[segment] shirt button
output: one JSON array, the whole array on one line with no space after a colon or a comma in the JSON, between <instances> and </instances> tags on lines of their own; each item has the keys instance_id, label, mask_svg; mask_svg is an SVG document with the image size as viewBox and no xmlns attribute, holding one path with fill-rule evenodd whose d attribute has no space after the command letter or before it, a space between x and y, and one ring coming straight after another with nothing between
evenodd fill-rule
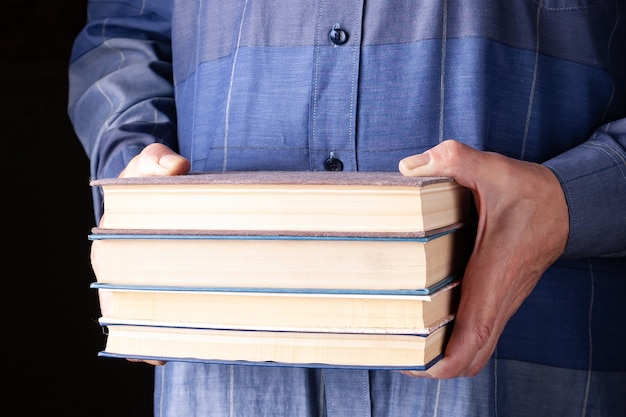
<instances>
[{"instance_id":1,"label":"shirt button","mask_svg":"<svg viewBox=\"0 0 626 417\"><path fill-rule=\"evenodd\" d=\"M326 171L342 171L343 169L343 164L341 160L336 158L331 153L331 156L324 161L324 167Z\"/></svg>"},{"instance_id":2,"label":"shirt button","mask_svg":"<svg viewBox=\"0 0 626 417\"><path fill-rule=\"evenodd\" d=\"M348 39L348 34L342 29L341 29L339 24L336 24L333 28L329 33L329 40L336 46L342 45L346 43Z\"/></svg>"}]
</instances>

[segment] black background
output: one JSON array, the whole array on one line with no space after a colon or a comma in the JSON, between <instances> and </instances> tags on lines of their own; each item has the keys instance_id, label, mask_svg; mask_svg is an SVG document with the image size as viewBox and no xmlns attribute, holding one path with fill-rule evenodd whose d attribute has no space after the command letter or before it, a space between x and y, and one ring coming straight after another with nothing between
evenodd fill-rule
<instances>
[{"instance_id":1,"label":"black background","mask_svg":"<svg viewBox=\"0 0 626 417\"><path fill-rule=\"evenodd\" d=\"M13 416L150 416L152 412L152 366L97 357L104 344L104 336L96 321L99 315L96 293L88 287L94 279L89 262L89 243L87 236L94 222L89 185L89 162L70 124L67 114L67 66L73 39L85 22L87 0L3 0L0 21L0 96L1 100L0 161L2 168L2 218L3 222L2 315L9 332L2 331L3 356L9 372L3 372L3 414Z\"/></svg>"}]
</instances>

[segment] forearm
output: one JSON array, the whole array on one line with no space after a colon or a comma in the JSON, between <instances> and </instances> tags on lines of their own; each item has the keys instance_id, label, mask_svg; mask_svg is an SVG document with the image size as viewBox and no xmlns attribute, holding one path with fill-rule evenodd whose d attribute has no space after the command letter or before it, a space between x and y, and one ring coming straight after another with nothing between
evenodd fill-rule
<instances>
[{"instance_id":1,"label":"forearm","mask_svg":"<svg viewBox=\"0 0 626 417\"><path fill-rule=\"evenodd\" d=\"M146 8L141 1L114 2L98 0L91 0L89 4L89 18L86 26L76 39L70 60L68 112L76 133L89 157L91 164L91 178L116 177L134 155L150 143L161 142L176 150L176 122L171 60L169 2L152 0ZM94 200L97 216L99 201L97 193Z\"/></svg>"},{"instance_id":2,"label":"forearm","mask_svg":"<svg viewBox=\"0 0 626 417\"><path fill-rule=\"evenodd\" d=\"M171 63L171 58L169 9L157 5L161 2L151 2L150 10L141 7L142 2L112 2L91 0L89 4L89 21L77 38L71 56L69 77L70 87L68 111L76 132L92 163L92 177L114 176L123 168L122 164L133 151L157 140L174 146L176 140L175 113Z\"/></svg>"},{"instance_id":3,"label":"forearm","mask_svg":"<svg viewBox=\"0 0 626 417\"><path fill-rule=\"evenodd\" d=\"M590 140L544 163L548 167L556 174L563 188L569 209L570 225L569 239L563 257L574 258L596 256L626 256L626 119L622 119L606 125L597 130Z\"/></svg>"}]
</instances>

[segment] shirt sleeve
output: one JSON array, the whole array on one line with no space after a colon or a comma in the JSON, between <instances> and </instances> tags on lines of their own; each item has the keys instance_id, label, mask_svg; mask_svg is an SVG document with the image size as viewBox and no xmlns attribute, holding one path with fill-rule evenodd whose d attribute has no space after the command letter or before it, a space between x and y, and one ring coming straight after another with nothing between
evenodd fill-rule
<instances>
[{"instance_id":1,"label":"shirt sleeve","mask_svg":"<svg viewBox=\"0 0 626 417\"><path fill-rule=\"evenodd\" d=\"M86 25L76 38L70 59L69 74L68 114L76 133L90 160L90 174L92 179L118 176L127 163L150 143L161 142L177 151L176 120L172 74L170 28L171 2L163 0L146 2L139 0L114 1L90 0L88 6L88 16ZM94 204L96 219L100 219L102 202L100 190L94 191Z\"/></svg>"},{"instance_id":2,"label":"shirt sleeve","mask_svg":"<svg viewBox=\"0 0 626 417\"><path fill-rule=\"evenodd\" d=\"M620 119L600 127L588 141L544 163L549 168L556 174L563 188L569 209L570 227L569 239L563 257L574 258L596 256L626 256L626 119Z\"/></svg>"}]
</instances>

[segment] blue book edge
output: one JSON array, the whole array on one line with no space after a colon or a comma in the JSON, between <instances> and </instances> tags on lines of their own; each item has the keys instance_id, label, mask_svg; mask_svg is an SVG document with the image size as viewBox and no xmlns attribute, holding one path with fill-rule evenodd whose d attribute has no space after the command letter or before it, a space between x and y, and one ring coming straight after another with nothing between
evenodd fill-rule
<instances>
[{"instance_id":1,"label":"blue book edge","mask_svg":"<svg viewBox=\"0 0 626 417\"><path fill-rule=\"evenodd\" d=\"M455 228L426 236L387 236L365 235L361 236L347 235L329 235L319 234L304 235L290 234L286 235L280 234L242 234L198 233L164 233L160 232L152 233L92 233L87 236L90 241L99 240L131 239L138 240L242 240L308 240L359 241L410 241L426 243L439 237L460 230Z\"/></svg>"},{"instance_id":2,"label":"blue book edge","mask_svg":"<svg viewBox=\"0 0 626 417\"><path fill-rule=\"evenodd\" d=\"M230 365L245 365L268 366L288 367L334 369L355 369L366 370L370 369L391 370L426 370L444 357L442 353L425 365L405 366L371 366L349 365L338 365L311 363L301 364L297 364L278 362L254 362L241 360L237 361L211 360L192 358L178 358L156 357L136 355L126 355L116 354L102 351L97 354L100 357L122 359L152 360L157 360L169 362L181 362L208 363Z\"/></svg>"},{"instance_id":3,"label":"blue book edge","mask_svg":"<svg viewBox=\"0 0 626 417\"><path fill-rule=\"evenodd\" d=\"M359 289L305 288L280 288L258 287L202 287L180 286L163 286L110 284L98 282L94 282L90 284L90 288L94 289L113 290L156 291L177 291L200 292L224 292L283 293L306 294L315 294L378 295L431 295L455 281L461 279L455 275L451 275L426 288L392 290L363 290Z\"/></svg>"}]
</instances>

